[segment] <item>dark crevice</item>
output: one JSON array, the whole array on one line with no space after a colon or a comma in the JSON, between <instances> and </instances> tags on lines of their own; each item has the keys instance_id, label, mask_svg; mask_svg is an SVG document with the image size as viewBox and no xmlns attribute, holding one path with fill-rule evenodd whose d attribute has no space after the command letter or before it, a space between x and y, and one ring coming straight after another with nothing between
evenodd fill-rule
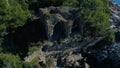
<instances>
[{"instance_id":1,"label":"dark crevice","mask_svg":"<svg viewBox=\"0 0 120 68\"><path fill-rule=\"evenodd\" d=\"M115 40L116 42L120 42L120 32L116 32L115 35Z\"/></svg>"},{"instance_id":2,"label":"dark crevice","mask_svg":"<svg viewBox=\"0 0 120 68\"><path fill-rule=\"evenodd\" d=\"M81 32L80 27L80 23L78 19L75 19L74 23L73 21L72 30L72 34L76 34Z\"/></svg>"},{"instance_id":3,"label":"dark crevice","mask_svg":"<svg viewBox=\"0 0 120 68\"><path fill-rule=\"evenodd\" d=\"M54 28L53 37L55 40L60 41L60 39L64 39L66 36L66 30L64 24L64 22L58 22L55 26Z\"/></svg>"},{"instance_id":4,"label":"dark crevice","mask_svg":"<svg viewBox=\"0 0 120 68\"><path fill-rule=\"evenodd\" d=\"M101 64L102 68L114 68L114 67L113 63L114 65L113 61L108 58L107 58L103 60Z\"/></svg>"}]
</instances>

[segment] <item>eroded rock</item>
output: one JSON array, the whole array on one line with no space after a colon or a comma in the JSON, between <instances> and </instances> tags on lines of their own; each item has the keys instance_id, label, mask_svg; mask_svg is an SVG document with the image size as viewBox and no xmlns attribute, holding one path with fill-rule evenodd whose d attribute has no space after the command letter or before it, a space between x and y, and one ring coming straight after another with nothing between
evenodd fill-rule
<instances>
[{"instance_id":1,"label":"eroded rock","mask_svg":"<svg viewBox=\"0 0 120 68\"><path fill-rule=\"evenodd\" d=\"M72 8L72 9L68 7L49 7L47 8L40 8L39 13L40 11L40 13L39 17L44 20L43 22L45 23L46 21L46 27L48 38L50 41L57 40L57 41L61 39L63 39L69 37L71 33L73 33L77 31L78 32L82 31L81 30L80 27L81 29L80 25L82 24L79 24L80 20L78 20L77 15L78 15L76 11L79 9L75 8Z\"/></svg>"}]
</instances>

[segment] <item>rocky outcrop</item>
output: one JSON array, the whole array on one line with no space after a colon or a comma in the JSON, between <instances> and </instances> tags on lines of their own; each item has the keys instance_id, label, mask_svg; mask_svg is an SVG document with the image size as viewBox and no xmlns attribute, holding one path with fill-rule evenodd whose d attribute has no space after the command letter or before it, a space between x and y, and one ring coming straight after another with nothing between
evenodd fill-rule
<instances>
[{"instance_id":1,"label":"rocky outcrop","mask_svg":"<svg viewBox=\"0 0 120 68\"><path fill-rule=\"evenodd\" d=\"M119 68L120 62L120 48L119 43L117 43L107 46L105 45L100 48L95 50L90 50L89 52L85 51L87 50L87 48L91 47L103 39L105 38L103 37L98 37L95 39L88 42L89 41L86 41L82 43L78 43L74 41L73 42L74 35L72 39L73 40L68 40L69 44L60 44L60 45L56 42L54 41L59 41L62 39L68 38L69 37L78 33L81 34L82 34L84 25L81 23L81 19L78 18L77 10L78 10L77 8L61 7L50 7L46 8L41 8L40 7L39 12L37 15L37 19L39 19L39 23L42 23L40 24L45 26L41 28L43 28L45 29L44 31L46 35L48 40L51 41L52 41L53 45L49 47L43 47L42 52L43 50L46 54L47 55L43 58L51 58L51 57L56 59L54 66L54 67L75 68ZM115 32L116 36L116 41L120 42L119 41L120 33L120 6L116 5L115 4L111 2L112 6L111 11L110 18L109 20L111 24L111 26L110 28ZM64 56L60 56L64 53L68 51L75 52L79 54L72 54L68 56L62 57ZM80 44L83 48L83 52L81 52L80 46L79 46Z\"/></svg>"},{"instance_id":2,"label":"rocky outcrop","mask_svg":"<svg viewBox=\"0 0 120 68\"><path fill-rule=\"evenodd\" d=\"M58 58L57 62L57 64L58 62L57 67L62 68L90 68L89 64L87 63L84 57L80 54L70 54L72 55L62 57L62 56Z\"/></svg>"},{"instance_id":3,"label":"rocky outcrop","mask_svg":"<svg viewBox=\"0 0 120 68\"><path fill-rule=\"evenodd\" d=\"M42 23L46 25L45 29L46 27L46 29L48 40L53 41L53 40L57 40L57 41L61 39L69 37L71 34L76 34L74 33L79 32L81 31L81 27L82 25L77 17L78 17L77 10L79 9L75 8L72 8L72 9L68 7L50 7L46 8L40 8L39 11L39 18L40 18Z\"/></svg>"},{"instance_id":4,"label":"rocky outcrop","mask_svg":"<svg viewBox=\"0 0 120 68\"><path fill-rule=\"evenodd\" d=\"M119 37L120 39L120 5L116 4L113 2L110 3L111 7L111 13L109 21L110 21L111 25L110 29L111 27L114 32L115 32L116 36L116 42L119 42L120 41Z\"/></svg>"},{"instance_id":5,"label":"rocky outcrop","mask_svg":"<svg viewBox=\"0 0 120 68\"><path fill-rule=\"evenodd\" d=\"M31 55L28 56L24 58L25 62L30 62L36 58L40 58L40 62L43 61L41 62L46 63L45 60L45 56L43 52L40 50L42 49L38 50Z\"/></svg>"},{"instance_id":6,"label":"rocky outcrop","mask_svg":"<svg viewBox=\"0 0 120 68\"><path fill-rule=\"evenodd\" d=\"M111 1L110 3L111 7L111 10L110 21L112 25L111 28L113 28L115 32L119 32L120 30L119 31L120 27L120 5L117 4Z\"/></svg>"},{"instance_id":7,"label":"rocky outcrop","mask_svg":"<svg viewBox=\"0 0 120 68\"><path fill-rule=\"evenodd\" d=\"M119 68L120 66L119 66L120 65L120 46L119 47L120 43L115 43L116 44L110 45L108 46L108 45L101 48L97 50L94 50L90 52L90 55L94 56L94 58L96 58L97 63L99 63L100 66L103 66L104 68L106 67L106 68ZM104 67L104 66L106 66ZM88 60L89 60L89 59ZM94 63L93 63L94 64Z\"/></svg>"}]
</instances>

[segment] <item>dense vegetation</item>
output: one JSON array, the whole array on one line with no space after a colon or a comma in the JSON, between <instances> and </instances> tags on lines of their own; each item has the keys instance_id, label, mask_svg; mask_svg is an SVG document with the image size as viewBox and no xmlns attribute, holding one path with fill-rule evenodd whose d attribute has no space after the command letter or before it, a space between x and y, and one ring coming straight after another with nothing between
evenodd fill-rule
<instances>
[{"instance_id":1,"label":"dense vegetation","mask_svg":"<svg viewBox=\"0 0 120 68\"><path fill-rule=\"evenodd\" d=\"M103 41L107 40L106 43L109 42L109 43L113 41L114 41L114 35L112 31L108 29L110 25L110 22L109 24L108 19L110 18L109 14L110 16L110 12L108 8L109 8L109 6L108 2L109 4L108 0L91 0L93 1L89 0L79 0L80 6L79 5L80 9L80 12L79 12L83 22L85 25L84 29L86 30L83 30L87 32L83 32L86 34L83 34L83 35L95 37L98 36L106 36L107 34L107 38Z\"/></svg>"},{"instance_id":2,"label":"dense vegetation","mask_svg":"<svg viewBox=\"0 0 120 68\"><path fill-rule=\"evenodd\" d=\"M17 55L7 54L1 54L0 57L0 68L32 68L32 66L30 66L29 67L30 63L23 63L18 56L21 55L22 51L18 51L20 50L19 45L14 45L16 46L15 47L13 47L18 49L12 51L8 49L8 51L7 51L2 47L6 47L6 45L3 44L6 43L7 43L6 38L9 38L11 40L15 32L16 34L17 30L17 29L21 29L21 27L24 27L27 23L31 16L35 14L32 12L37 12L39 8L42 8L50 6L66 6L70 7L79 8L78 14L79 12L79 18L83 20L80 21L84 24L84 31L83 29L84 34L82 36L84 37L82 38L87 37L91 38L101 36L106 36L106 38L107 39L103 40L103 44L107 43L108 44L109 44L114 41L114 35L111 30L108 29L108 28L110 25L108 21L109 17L109 12L110 14L108 7L109 9L108 1L110 0L0 0L0 52L12 52L14 54L19 54L16 56ZM24 36L28 35L28 33L23 31L27 31L26 30L22 31L21 30L21 35L23 32L26 33ZM19 33L17 33L21 41L23 38L21 40L20 36L21 37ZM25 40L31 39L30 36ZM9 48L9 44L7 44L7 48L8 46ZM24 44L23 42L20 46ZM20 42L16 43L18 44ZM26 47L28 46L23 46ZM31 41L30 43L32 43ZM12 44L11 42L10 44ZM48 65L49 67L49 64Z\"/></svg>"},{"instance_id":3,"label":"dense vegetation","mask_svg":"<svg viewBox=\"0 0 120 68\"><path fill-rule=\"evenodd\" d=\"M27 9L23 9L21 5L17 2L14 0L10 0L9 4L6 0L0 0L0 10L1 8L0 13L0 23L1 21L0 26L0 32L1 42L3 38L3 37L8 34L14 32L15 28L19 27L24 25L29 15L29 11Z\"/></svg>"}]
</instances>

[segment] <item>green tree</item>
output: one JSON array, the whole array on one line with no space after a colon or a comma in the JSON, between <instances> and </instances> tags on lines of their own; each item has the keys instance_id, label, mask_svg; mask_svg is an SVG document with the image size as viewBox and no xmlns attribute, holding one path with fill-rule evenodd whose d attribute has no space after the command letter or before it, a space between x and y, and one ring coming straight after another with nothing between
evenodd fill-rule
<instances>
[{"instance_id":1,"label":"green tree","mask_svg":"<svg viewBox=\"0 0 120 68\"><path fill-rule=\"evenodd\" d=\"M29 13L27 9L26 7L26 9L21 7L23 7L23 5L20 5L17 1L13 0L11 0L11 2L9 6L9 10L10 14L9 15L11 18L8 24L8 26L12 28L16 28L20 26L23 26L26 22L27 19L29 15ZM21 2L25 1L23 0L21 1L19 2Z\"/></svg>"},{"instance_id":2,"label":"green tree","mask_svg":"<svg viewBox=\"0 0 120 68\"><path fill-rule=\"evenodd\" d=\"M0 0L0 37L5 35L6 33L7 35L6 30L7 26L6 26L8 21L11 19L9 15L9 6L6 2L5 0Z\"/></svg>"},{"instance_id":3,"label":"green tree","mask_svg":"<svg viewBox=\"0 0 120 68\"><path fill-rule=\"evenodd\" d=\"M33 64L32 64L28 62L24 62L23 64L23 68L33 68Z\"/></svg>"},{"instance_id":4,"label":"green tree","mask_svg":"<svg viewBox=\"0 0 120 68\"><path fill-rule=\"evenodd\" d=\"M30 1L26 0L17 0L17 1L21 6L23 10L28 10L29 5L28 2Z\"/></svg>"},{"instance_id":5,"label":"green tree","mask_svg":"<svg viewBox=\"0 0 120 68\"><path fill-rule=\"evenodd\" d=\"M109 1L110 0L78 0L79 2L79 7L80 11L79 12L81 18L82 18L84 25L85 23L84 31L84 35L86 36L90 36L94 37L97 36L107 36L105 35L109 36L107 34L110 33L109 35L110 35L109 38L106 39L113 39L114 41L114 35L110 30L106 30L108 29L110 25L109 21L110 15L109 17L110 13L107 11L105 10L108 10L109 4L108 5Z\"/></svg>"},{"instance_id":6,"label":"green tree","mask_svg":"<svg viewBox=\"0 0 120 68\"><path fill-rule=\"evenodd\" d=\"M63 6L76 7L77 7L79 3L78 0L63 0Z\"/></svg>"},{"instance_id":7,"label":"green tree","mask_svg":"<svg viewBox=\"0 0 120 68\"><path fill-rule=\"evenodd\" d=\"M19 57L11 54L1 54L0 57L0 68L22 68L22 62L21 62Z\"/></svg>"},{"instance_id":8,"label":"green tree","mask_svg":"<svg viewBox=\"0 0 120 68\"><path fill-rule=\"evenodd\" d=\"M94 29L94 32L93 33L101 35L104 35L106 32L106 30L110 25L108 21L109 19L109 13L106 13L105 11L105 7L108 7L106 6L105 5L104 1L100 0L79 0L80 4L80 14L82 15L81 18L82 16L84 20L84 24L85 22L86 26L89 26L85 28L89 28L90 27ZM108 4L108 0L104 0L107 1Z\"/></svg>"},{"instance_id":9,"label":"green tree","mask_svg":"<svg viewBox=\"0 0 120 68\"><path fill-rule=\"evenodd\" d=\"M26 23L26 21L29 16L30 15L28 10L23 8L22 7L16 0L7 0L9 1L4 0L0 0L0 40L2 41L4 36L8 34L9 32L13 32L15 28L22 26ZM0 45L2 43L1 41Z\"/></svg>"}]
</instances>

